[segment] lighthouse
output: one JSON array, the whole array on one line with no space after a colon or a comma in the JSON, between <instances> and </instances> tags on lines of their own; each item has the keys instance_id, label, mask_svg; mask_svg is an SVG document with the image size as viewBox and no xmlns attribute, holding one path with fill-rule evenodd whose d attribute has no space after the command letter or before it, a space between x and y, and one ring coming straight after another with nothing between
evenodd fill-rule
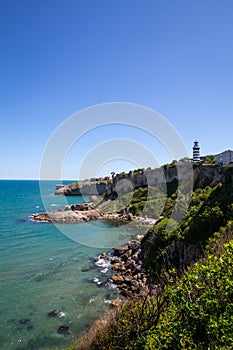
<instances>
[{"instance_id":1,"label":"lighthouse","mask_svg":"<svg viewBox=\"0 0 233 350\"><path fill-rule=\"evenodd\" d=\"M196 141L194 141L193 152L193 162L200 162L200 148L199 143L196 139Z\"/></svg>"}]
</instances>

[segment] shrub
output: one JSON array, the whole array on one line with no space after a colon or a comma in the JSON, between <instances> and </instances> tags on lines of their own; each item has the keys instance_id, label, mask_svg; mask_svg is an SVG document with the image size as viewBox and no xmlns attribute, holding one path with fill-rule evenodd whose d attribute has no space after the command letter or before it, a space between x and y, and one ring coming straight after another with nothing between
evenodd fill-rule
<instances>
[{"instance_id":1,"label":"shrub","mask_svg":"<svg viewBox=\"0 0 233 350\"><path fill-rule=\"evenodd\" d=\"M209 254L206 258L195 264L194 268L190 268L178 284L174 287L170 285L166 287L166 295L171 301L161 317L158 324L150 330L147 336L142 338L138 343L145 349L203 349L232 349L233 339L233 272L232 268L233 254L233 240L223 245L221 251L216 254Z\"/></svg>"},{"instance_id":2,"label":"shrub","mask_svg":"<svg viewBox=\"0 0 233 350\"><path fill-rule=\"evenodd\" d=\"M131 300L122 305L118 310L112 310L107 314L97 321L94 324L76 343L73 348L73 350L97 350L101 349L108 350L132 350L135 348L135 344L142 334L150 329L152 323L159 319L159 316L163 308L164 302L163 295L152 298L146 295L144 299Z\"/></svg>"}]
</instances>

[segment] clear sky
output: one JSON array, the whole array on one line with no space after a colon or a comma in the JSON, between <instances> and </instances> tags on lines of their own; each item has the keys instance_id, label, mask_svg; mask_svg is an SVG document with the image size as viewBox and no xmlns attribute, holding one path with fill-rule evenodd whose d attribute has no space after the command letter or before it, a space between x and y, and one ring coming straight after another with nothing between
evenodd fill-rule
<instances>
[{"instance_id":1,"label":"clear sky","mask_svg":"<svg viewBox=\"0 0 233 350\"><path fill-rule=\"evenodd\" d=\"M0 0L0 178L38 178L42 153L53 131L70 116L83 109L96 104L112 102L126 102L139 104L154 109L167 119L179 133L191 154L194 139L199 139L202 154L215 154L227 149L233 149L233 0L227 0L43 0ZM64 167L64 178L76 178L76 170L86 153L101 142L119 137L136 139L154 152L160 164L170 161L169 157L158 148L150 136L139 132L127 134L127 127L117 126L106 126L100 131L92 131L76 144L67 156ZM115 170L128 170L132 164L123 159L107 166L103 164L100 174Z\"/></svg>"}]
</instances>

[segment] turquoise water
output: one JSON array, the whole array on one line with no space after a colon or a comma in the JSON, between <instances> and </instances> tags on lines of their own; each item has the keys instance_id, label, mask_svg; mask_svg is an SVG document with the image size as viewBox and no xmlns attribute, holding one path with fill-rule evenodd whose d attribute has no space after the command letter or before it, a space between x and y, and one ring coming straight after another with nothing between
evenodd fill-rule
<instances>
[{"instance_id":1,"label":"turquoise water","mask_svg":"<svg viewBox=\"0 0 233 350\"><path fill-rule=\"evenodd\" d=\"M45 202L47 209L56 210L64 206L64 198L53 195L56 183L52 181L43 182L43 191L42 200L38 181L16 181L0 180L0 261L1 265L0 276L0 350L35 350L60 350L69 346L79 333L83 330L107 308L107 301L115 298L117 292L111 287L99 287L92 280L97 277L101 282L105 282L109 275L99 271L104 269L94 263L93 258L97 258L103 251L108 252L108 247L127 242L131 237L132 231L125 225L117 227L112 223L104 221L56 226L46 223L33 223L29 217L32 213L43 211ZM63 325L69 325L69 334L58 334L57 329ZM60 317L49 317L48 313L55 309L61 312ZM69 203L75 203L83 199L77 197L69 197Z\"/></svg>"}]
</instances>

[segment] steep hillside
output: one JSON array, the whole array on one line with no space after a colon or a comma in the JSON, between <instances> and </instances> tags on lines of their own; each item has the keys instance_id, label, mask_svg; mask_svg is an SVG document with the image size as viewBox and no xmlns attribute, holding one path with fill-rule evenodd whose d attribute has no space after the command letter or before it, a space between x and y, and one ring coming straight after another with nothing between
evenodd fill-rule
<instances>
[{"instance_id":1,"label":"steep hillside","mask_svg":"<svg viewBox=\"0 0 233 350\"><path fill-rule=\"evenodd\" d=\"M152 297L148 294L142 299L129 300L117 309L112 309L100 319L73 345L72 350L96 350L100 349L113 350L117 349L140 350L145 349L150 350L165 349L180 350L193 349L204 350L213 349L217 350L224 349L228 350L232 349L233 319L233 272L232 268L233 258L233 224L229 222L225 229L221 229L219 233L215 235L206 252L206 256L199 260L194 266L189 268L180 280L174 270L167 271L166 284L158 289L157 294Z\"/></svg>"},{"instance_id":2,"label":"steep hillside","mask_svg":"<svg viewBox=\"0 0 233 350\"><path fill-rule=\"evenodd\" d=\"M141 335L139 339L132 348L149 350L160 349L232 349L233 339L233 271L232 267L233 259L233 239L225 242L224 232L221 232L223 236L222 241L218 239L218 246L211 252L207 252L206 257L202 259L186 272L180 281L176 285L167 284L164 292L164 296L167 300L167 304L161 313L158 322L154 324L152 323L149 331ZM231 225L227 231L228 239L233 237L232 231L233 229Z\"/></svg>"},{"instance_id":3,"label":"steep hillside","mask_svg":"<svg viewBox=\"0 0 233 350\"><path fill-rule=\"evenodd\" d=\"M232 270L233 262L233 200L233 169L229 167L214 170L214 177L209 176L210 170L198 167L194 175L194 192L188 209L180 222L175 221L169 217L176 204L176 210L181 210L188 198L185 192L179 195L180 201L177 207L177 187L171 183L163 211L164 218L148 231L141 242L141 257L148 276L148 285L149 291L139 297L130 299L116 309L112 309L92 326L73 346L72 350L123 349L196 349L200 350L217 349L232 349L233 337L233 274ZM139 188L134 192L127 210L136 202L138 207L145 206L146 188ZM162 199L157 196L154 203ZM181 186L178 191L183 191Z\"/></svg>"}]
</instances>

